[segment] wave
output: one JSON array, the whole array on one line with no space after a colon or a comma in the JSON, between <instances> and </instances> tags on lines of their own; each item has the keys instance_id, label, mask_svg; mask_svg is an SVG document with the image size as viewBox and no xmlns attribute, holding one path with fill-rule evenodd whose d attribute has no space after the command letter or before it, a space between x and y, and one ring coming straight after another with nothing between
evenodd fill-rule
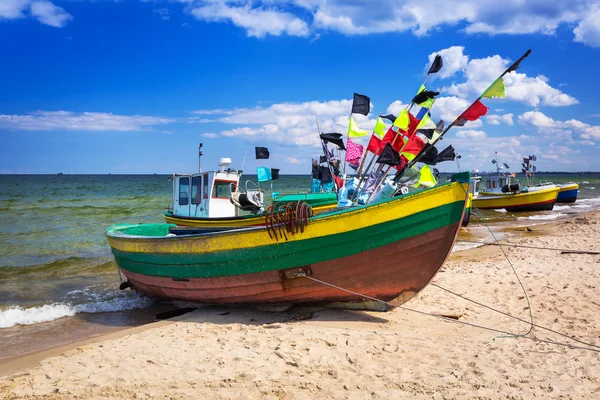
<instances>
[{"instance_id":1,"label":"wave","mask_svg":"<svg viewBox=\"0 0 600 400\"><path fill-rule=\"evenodd\" d=\"M594 187L587 187L587 189L593 190L597 189Z\"/></svg>"},{"instance_id":2,"label":"wave","mask_svg":"<svg viewBox=\"0 0 600 400\"><path fill-rule=\"evenodd\" d=\"M118 292L117 297L105 300L83 303L74 305L70 303L56 303L40 306L28 308L23 308L19 306L12 306L6 309L0 311L0 328L8 328L18 325L28 325L51 321L65 317L73 316L79 313L94 313L111 312L147 308L155 302L150 298L144 297L133 291Z\"/></svg>"},{"instance_id":3,"label":"wave","mask_svg":"<svg viewBox=\"0 0 600 400\"><path fill-rule=\"evenodd\" d=\"M99 259L89 259L77 257L68 257L63 259L55 260L40 264L27 266L0 266L0 280L7 279L17 279L24 280L24 278L33 279L51 279L76 275L97 274L104 274L116 272L116 267L113 260Z\"/></svg>"},{"instance_id":4,"label":"wave","mask_svg":"<svg viewBox=\"0 0 600 400\"><path fill-rule=\"evenodd\" d=\"M562 217L567 216L567 214L561 213L555 213L557 214L552 213L554 214L535 215L524 217L517 217L518 220L553 220Z\"/></svg>"},{"instance_id":5,"label":"wave","mask_svg":"<svg viewBox=\"0 0 600 400\"><path fill-rule=\"evenodd\" d=\"M589 184L589 182L587 181L583 181L580 183L585 184Z\"/></svg>"}]
</instances>

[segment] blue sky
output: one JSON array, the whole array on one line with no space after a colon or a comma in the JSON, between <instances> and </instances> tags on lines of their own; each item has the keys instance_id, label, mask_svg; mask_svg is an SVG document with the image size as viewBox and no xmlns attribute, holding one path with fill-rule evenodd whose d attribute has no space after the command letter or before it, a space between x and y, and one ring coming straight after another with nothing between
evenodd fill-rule
<instances>
[{"instance_id":1,"label":"blue sky","mask_svg":"<svg viewBox=\"0 0 600 400\"><path fill-rule=\"evenodd\" d=\"M355 118L362 128L371 130L379 113L398 113L415 94L435 53L444 56L444 68L427 82L428 89L444 89L432 110L434 119L454 120L504 68L531 47L532 53L517 72L506 76L506 99L483 99L490 112L480 120L449 131L440 147L451 143L462 156L461 168L489 170L494 152L517 169L521 157L536 153L538 170L600 170L600 111L597 99L600 80L596 71L600 61L600 7L593 1L549 2L545 0L465 1L445 0L398 1L316 0L252 1L242 0L122 1L70 1L0 0L0 40L2 44L0 68L0 173L155 173L194 172L197 168L197 145L204 142L204 167L215 166L220 157L231 157L239 169L248 150L245 171L253 169L253 146L267 146L271 151L271 159L261 164L281 168L282 173L310 173L310 158L320 153L315 116L324 131L346 132L353 92L371 96L372 114ZM439 169L456 170L454 162Z\"/></svg>"}]
</instances>

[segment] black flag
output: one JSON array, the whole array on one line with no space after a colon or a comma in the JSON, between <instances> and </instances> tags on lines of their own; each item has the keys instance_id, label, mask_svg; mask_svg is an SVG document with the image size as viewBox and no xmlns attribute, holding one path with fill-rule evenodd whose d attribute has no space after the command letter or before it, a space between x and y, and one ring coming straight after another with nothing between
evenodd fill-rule
<instances>
[{"instance_id":1,"label":"black flag","mask_svg":"<svg viewBox=\"0 0 600 400\"><path fill-rule=\"evenodd\" d=\"M370 98L367 96L354 93L354 95L351 113L355 113L362 114L366 116L370 113Z\"/></svg>"},{"instance_id":2,"label":"black flag","mask_svg":"<svg viewBox=\"0 0 600 400\"><path fill-rule=\"evenodd\" d=\"M393 124L397 118L396 116L392 114L387 114L389 115L383 115L380 117L386 119L390 120Z\"/></svg>"},{"instance_id":3,"label":"black flag","mask_svg":"<svg viewBox=\"0 0 600 400\"><path fill-rule=\"evenodd\" d=\"M274 180L279 179L279 173L280 169L277 169L271 168L271 180Z\"/></svg>"},{"instance_id":4,"label":"black flag","mask_svg":"<svg viewBox=\"0 0 600 400\"><path fill-rule=\"evenodd\" d=\"M456 156L455 149L451 146L453 145L450 145L438 153L436 160L437 163L447 161L454 161Z\"/></svg>"},{"instance_id":5,"label":"black flag","mask_svg":"<svg viewBox=\"0 0 600 400\"><path fill-rule=\"evenodd\" d=\"M507 163L503 163L503 165L506 169L510 169L509 165Z\"/></svg>"},{"instance_id":6,"label":"black flag","mask_svg":"<svg viewBox=\"0 0 600 400\"><path fill-rule=\"evenodd\" d=\"M413 103L420 104L428 100L433 98L438 95L439 95L439 92L431 91L427 90L423 90L415 96L412 100Z\"/></svg>"},{"instance_id":7,"label":"black flag","mask_svg":"<svg viewBox=\"0 0 600 400\"><path fill-rule=\"evenodd\" d=\"M342 149L342 150L346 150L346 148L341 137L344 136L340 133L324 133L320 134L320 136L323 141L327 143L328 142L336 145Z\"/></svg>"},{"instance_id":8,"label":"black flag","mask_svg":"<svg viewBox=\"0 0 600 400\"><path fill-rule=\"evenodd\" d=\"M256 159L269 159L270 154L268 148L264 147L255 147L255 151Z\"/></svg>"},{"instance_id":9,"label":"black flag","mask_svg":"<svg viewBox=\"0 0 600 400\"><path fill-rule=\"evenodd\" d=\"M428 142L423 149L423 153L419 161L420 162L430 165L436 165L437 163L438 150L435 146L431 146Z\"/></svg>"},{"instance_id":10,"label":"black flag","mask_svg":"<svg viewBox=\"0 0 600 400\"><path fill-rule=\"evenodd\" d=\"M327 162L327 157L325 156L320 156L319 161L319 163L323 163Z\"/></svg>"},{"instance_id":11,"label":"black flag","mask_svg":"<svg viewBox=\"0 0 600 400\"><path fill-rule=\"evenodd\" d=\"M530 160L535 161L537 160L536 156L534 155L530 155L529 158Z\"/></svg>"},{"instance_id":12,"label":"black flag","mask_svg":"<svg viewBox=\"0 0 600 400\"><path fill-rule=\"evenodd\" d=\"M505 73L509 73L517 70L521 61L527 57L531 53L531 49L529 49L523 56L507 69Z\"/></svg>"},{"instance_id":13,"label":"black flag","mask_svg":"<svg viewBox=\"0 0 600 400\"><path fill-rule=\"evenodd\" d=\"M436 73L441 69L443 65L443 61L441 56L437 54L428 72L428 74Z\"/></svg>"},{"instance_id":14,"label":"black flag","mask_svg":"<svg viewBox=\"0 0 600 400\"><path fill-rule=\"evenodd\" d=\"M381 152L376 162L381 163L392 166L400 165L401 161L399 153L393 149L392 145L387 141L384 148Z\"/></svg>"},{"instance_id":15,"label":"black flag","mask_svg":"<svg viewBox=\"0 0 600 400\"><path fill-rule=\"evenodd\" d=\"M417 132L422 134L428 138L428 139L432 139L434 132L438 129L418 129Z\"/></svg>"},{"instance_id":16,"label":"black flag","mask_svg":"<svg viewBox=\"0 0 600 400\"><path fill-rule=\"evenodd\" d=\"M443 131L445 126L445 122L444 121L440 119L436 125L436 129L441 132L442 131Z\"/></svg>"}]
</instances>

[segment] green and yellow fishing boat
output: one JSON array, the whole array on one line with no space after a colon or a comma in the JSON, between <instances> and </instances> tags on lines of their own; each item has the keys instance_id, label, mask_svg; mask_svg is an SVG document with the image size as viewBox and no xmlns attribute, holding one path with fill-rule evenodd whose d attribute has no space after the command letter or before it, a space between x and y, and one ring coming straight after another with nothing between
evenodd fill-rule
<instances>
[{"instance_id":1,"label":"green and yellow fishing boat","mask_svg":"<svg viewBox=\"0 0 600 400\"><path fill-rule=\"evenodd\" d=\"M319 304L337 302L361 302L368 296L385 301L396 299L400 303L410 299L429 283L444 263L452 248L462 221L468 191L469 173L456 174L452 182L421 191L399 196L376 203L327 212L310 217L305 207L301 212L298 203L293 203L282 212L268 215L267 225L205 233L185 234L187 229L171 224L123 224L110 227L106 234L118 267L127 280L123 286L130 286L141 294L157 299L209 304Z\"/></svg>"}]
</instances>

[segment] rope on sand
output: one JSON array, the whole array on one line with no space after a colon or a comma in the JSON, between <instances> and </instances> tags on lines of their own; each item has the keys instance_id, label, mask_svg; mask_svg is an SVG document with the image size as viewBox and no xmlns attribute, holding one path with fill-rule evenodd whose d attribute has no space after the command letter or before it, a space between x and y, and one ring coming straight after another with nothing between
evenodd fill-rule
<instances>
[{"instance_id":1,"label":"rope on sand","mask_svg":"<svg viewBox=\"0 0 600 400\"><path fill-rule=\"evenodd\" d=\"M500 246L510 247L535 249L544 250L559 251L563 254L581 254L600 255L600 251L576 250L572 249L568 249L548 247L534 246L504 243ZM474 243L484 245L500 245L494 242L486 242L471 240L457 239L458 242L470 243Z\"/></svg>"}]
</instances>

